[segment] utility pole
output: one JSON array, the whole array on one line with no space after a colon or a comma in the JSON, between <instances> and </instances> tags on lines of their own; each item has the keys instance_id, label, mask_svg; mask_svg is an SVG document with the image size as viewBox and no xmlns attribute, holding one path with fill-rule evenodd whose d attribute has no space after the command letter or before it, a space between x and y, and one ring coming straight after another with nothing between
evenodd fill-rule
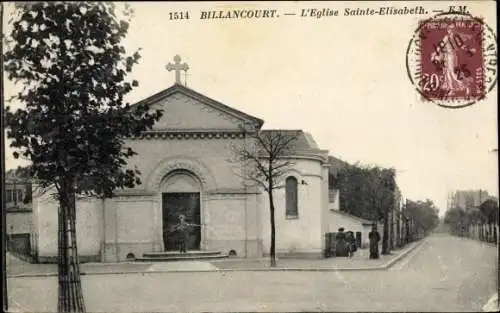
<instances>
[{"instance_id":1,"label":"utility pole","mask_svg":"<svg viewBox=\"0 0 500 313\"><path fill-rule=\"evenodd\" d=\"M3 21L4 9L3 2L0 2L0 45L1 49L0 58L0 110L0 165L1 180L0 181L2 194L4 194L5 188L5 151L6 143L5 145L4 120L4 83L3 79L4 75L4 64L3 53L4 49L3 44L4 40L3 35ZM3 309L6 313L8 310L7 277L6 264L7 241L6 206L5 197L2 197L1 205L2 215L2 267L3 278L2 282L3 298Z\"/></svg>"}]
</instances>

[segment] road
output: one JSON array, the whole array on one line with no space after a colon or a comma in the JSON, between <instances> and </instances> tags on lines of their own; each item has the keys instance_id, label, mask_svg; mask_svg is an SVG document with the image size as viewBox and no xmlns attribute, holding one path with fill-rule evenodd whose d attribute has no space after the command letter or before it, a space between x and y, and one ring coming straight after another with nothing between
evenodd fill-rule
<instances>
[{"instance_id":1,"label":"road","mask_svg":"<svg viewBox=\"0 0 500 313\"><path fill-rule=\"evenodd\" d=\"M228 272L135 274L83 276L83 284L86 304L88 312L181 312L282 311L447 311L460 312L481 311L482 307L497 290L497 248L478 242L437 233L426 239L425 243L389 270L385 271L309 272ZM10 305L24 311L50 312L55 310L57 297L57 281L55 277L42 278L9 278L9 291Z\"/></svg>"}]
</instances>

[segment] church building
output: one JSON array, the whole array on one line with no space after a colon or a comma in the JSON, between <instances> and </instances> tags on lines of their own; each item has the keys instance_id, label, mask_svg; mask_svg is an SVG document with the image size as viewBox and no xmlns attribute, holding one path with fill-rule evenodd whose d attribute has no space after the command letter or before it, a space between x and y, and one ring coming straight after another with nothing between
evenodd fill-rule
<instances>
[{"instance_id":1,"label":"church building","mask_svg":"<svg viewBox=\"0 0 500 313\"><path fill-rule=\"evenodd\" d=\"M259 188L249 185L242 174L247 170L242 163L235 162L233 146L246 147L255 144L244 132L280 132L297 134L296 147L290 157L294 164L284 176L283 187L275 190L276 250L278 255L305 255L321 258L325 247L325 233L338 231L333 228L335 216L329 207L329 165L328 151L320 148L309 133L299 130L267 130L263 128L264 121L201 94L181 84L179 71L187 69L176 55L175 63L166 68L176 70L176 84L143 100L151 105L152 109L163 109L163 116L150 131L144 132L141 136L127 139L126 144L139 154L128 160L130 167L138 167L142 184L135 188L117 191L115 197L108 199L81 199L77 201L77 228L78 252L82 261L117 262L150 254L176 251L178 247L170 231L182 214L189 223L200 225L191 229L187 244L188 251L212 251L250 258L261 257L269 254L270 242L270 218L268 194ZM34 196L32 246L35 257L39 262L49 262L57 258L57 206L48 196Z\"/></svg>"}]
</instances>

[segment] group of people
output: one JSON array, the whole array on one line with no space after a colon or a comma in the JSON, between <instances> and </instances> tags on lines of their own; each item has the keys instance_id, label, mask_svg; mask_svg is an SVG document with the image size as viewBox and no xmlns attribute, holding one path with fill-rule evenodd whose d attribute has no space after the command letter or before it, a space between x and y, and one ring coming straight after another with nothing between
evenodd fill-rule
<instances>
[{"instance_id":1,"label":"group of people","mask_svg":"<svg viewBox=\"0 0 500 313\"><path fill-rule=\"evenodd\" d=\"M337 244L337 256L343 256L352 257L357 250L357 242L353 232L351 231L344 232L345 229L342 226L338 231L335 237ZM377 230L377 226L373 224L371 232L368 234L369 242L369 255L370 259L379 259L379 249L380 235Z\"/></svg>"},{"instance_id":2,"label":"group of people","mask_svg":"<svg viewBox=\"0 0 500 313\"><path fill-rule=\"evenodd\" d=\"M335 237L337 242L339 255L340 254L344 254L344 250L347 257L352 257L357 250L357 245L355 237L353 232L351 231L344 232L344 228L342 227L338 229L338 232Z\"/></svg>"}]
</instances>

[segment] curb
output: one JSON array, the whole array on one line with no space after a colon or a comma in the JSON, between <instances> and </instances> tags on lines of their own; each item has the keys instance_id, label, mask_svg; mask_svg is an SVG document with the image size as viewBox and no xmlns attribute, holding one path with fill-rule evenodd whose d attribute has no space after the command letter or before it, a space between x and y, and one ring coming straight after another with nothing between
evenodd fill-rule
<instances>
[{"instance_id":1,"label":"curb","mask_svg":"<svg viewBox=\"0 0 500 313\"><path fill-rule=\"evenodd\" d=\"M383 265L386 268L384 269L388 269L395 265L398 262L405 257L410 253L417 249L418 247L423 246L426 242L426 238L422 239L417 243L405 251Z\"/></svg>"},{"instance_id":2,"label":"curb","mask_svg":"<svg viewBox=\"0 0 500 313\"><path fill-rule=\"evenodd\" d=\"M81 272L81 276L104 275L138 274L147 275L145 274L166 273L214 273L237 272L251 271L252 272L267 272L272 271L285 272L283 271L292 272L330 272L353 271L382 271L387 270L417 248L425 243L425 239L422 240L395 257L384 264L377 266L364 267L322 268L305 268L303 267L299 268L295 267L275 268L251 268L229 269L199 270L173 270L143 271L132 270L130 271L98 272ZM44 273L22 274L7 275L8 278L19 278L42 277L57 277L59 274L55 273Z\"/></svg>"},{"instance_id":3,"label":"curb","mask_svg":"<svg viewBox=\"0 0 500 313\"><path fill-rule=\"evenodd\" d=\"M92 272L86 273L82 271L81 276L104 275L136 274L146 275L150 274L181 273L215 273L238 272L269 272L273 271L282 272L329 272L352 271L382 271L388 269L383 266L351 268L252 268L230 269L199 270L172 270L142 271L126 271L104 272ZM52 277L58 277L57 273L37 273L33 274L22 274L8 275L7 278L24 278L45 277L43 278Z\"/></svg>"}]
</instances>

